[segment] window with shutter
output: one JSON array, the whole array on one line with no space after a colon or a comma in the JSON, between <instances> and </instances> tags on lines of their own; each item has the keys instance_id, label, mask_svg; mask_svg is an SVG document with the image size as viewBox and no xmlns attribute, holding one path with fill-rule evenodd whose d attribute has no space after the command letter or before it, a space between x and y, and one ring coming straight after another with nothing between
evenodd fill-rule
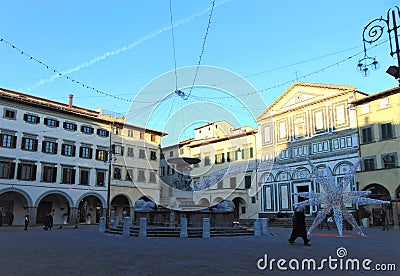
<instances>
[{"instance_id":1,"label":"window with shutter","mask_svg":"<svg viewBox=\"0 0 400 276\"><path fill-rule=\"evenodd\" d=\"M381 139L382 140L386 140L394 138L394 129L392 124L390 123L385 123L380 125Z\"/></svg>"}]
</instances>

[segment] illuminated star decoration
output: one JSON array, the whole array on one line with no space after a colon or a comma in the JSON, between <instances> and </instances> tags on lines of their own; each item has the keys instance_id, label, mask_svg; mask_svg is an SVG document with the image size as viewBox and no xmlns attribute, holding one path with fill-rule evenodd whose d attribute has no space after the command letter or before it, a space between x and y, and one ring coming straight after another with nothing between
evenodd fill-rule
<instances>
[{"instance_id":1,"label":"illuminated star decoration","mask_svg":"<svg viewBox=\"0 0 400 276\"><path fill-rule=\"evenodd\" d=\"M326 177L309 161L312 171L311 178L320 184L321 189L321 193L311 192L306 192L294 193L292 194L309 199L301 202L294 205L295 208L321 204L324 208L319 211L312 225L308 231L308 235L323 221L328 213L333 209L334 220L336 224L340 237L342 237L343 223L343 218L348 222L359 235L365 236L361 228L357 223L353 215L349 212L345 206L345 204L355 204L357 209L359 205L380 204L390 204L390 202L364 197L371 193L371 191L344 191L353 178L360 161L351 168L341 180L336 183L335 179L329 169L326 167Z\"/></svg>"}]
</instances>

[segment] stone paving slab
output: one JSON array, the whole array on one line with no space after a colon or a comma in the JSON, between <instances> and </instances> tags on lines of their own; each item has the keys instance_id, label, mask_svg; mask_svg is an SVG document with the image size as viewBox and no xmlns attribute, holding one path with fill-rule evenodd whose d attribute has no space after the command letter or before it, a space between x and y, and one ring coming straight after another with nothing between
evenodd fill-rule
<instances>
[{"instance_id":1,"label":"stone paving slab","mask_svg":"<svg viewBox=\"0 0 400 276\"><path fill-rule=\"evenodd\" d=\"M400 230L383 231L379 228L364 228L367 238L355 237L351 231L343 231L348 237L340 238L335 231L321 230L311 237L311 247L303 246L300 238L293 247L287 243L291 228L270 228L270 235L257 237L219 237L207 239L151 238L125 237L100 233L95 225L84 225L74 229L55 229L46 232L40 227L33 227L25 231L20 227L0 227L0 275L145 275L272 275L294 273L305 275L320 275L322 271L302 270L293 271L288 264L296 265L296 261L301 262L305 259L315 259L318 266L322 266L324 275L392 275L398 275L400 270ZM397 271L391 272L356 270L345 270L345 261L349 259L357 259L361 261L368 258L374 261L368 266L372 268L377 264L395 264ZM326 261L321 265L322 259L328 259L337 258L338 269L332 270ZM272 259L277 259L264 270L260 270L256 263L261 259L260 266L264 265L265 254L269 265ZM281 271L277 265L278 259L284 259L286 263L280 265L288 271ZM337 248L347 251L347 256L338 257ZM341 259L344 267L339 269Z\"/></svg>"}]
</instances>

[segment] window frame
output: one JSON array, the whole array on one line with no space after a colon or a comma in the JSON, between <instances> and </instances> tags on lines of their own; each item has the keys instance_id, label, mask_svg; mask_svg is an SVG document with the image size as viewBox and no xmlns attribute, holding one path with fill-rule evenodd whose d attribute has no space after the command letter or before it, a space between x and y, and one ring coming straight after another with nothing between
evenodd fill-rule
<instances>
[{"instance_id":1,"label":"window frame","mask_svg":"<svg viewBox=\"0 0 400 276\"><path fill-rule=\"evenodd\" d=\"M36 179L37 165L33 162L22 162L18 164L17 173L17 179L23 181L35 181Z\"/></svg>"},{"instance_id":2,"label":"window frame","mask_svg":"<svg viewBox=\"0 0 400 276\"><path fill-rule=\"evenodd\" d=\"M4 108L3 111L3 118L11 120L16 120L17 118L17 110L10 109L8 108ZM14 115L12 116L10 116L6 113L10 113Z\"/></svg>"},{"instance_id":3,"label":"window frame","mask_svg":"<svg viewBox=\"0 0 400 276\"><path fill-rule=\"evenodd\" d=\"M43 164L42 167L42 173L41 178L42 176L42 182L49 183L55 183L57 180L57 166L56 166L52 164Z\"/></svg>"},{"instance_id":4,"label":"window frame","mask_svg":"<svg viewBox=\"0 0 400 276\"><path fill-rule=\"evenodd\" d=\"M61 179L60 183L63 184L68 184L72 185L75 184L76 170L74 167L64 166L61 171L62 171Z\"/></svg>"},{"instance_id":5,"label":"window frame","mask_svg":"<svg viewBox=\"0 0 400 276\"><path fill-rule=\"evenodd\" d=\"M15 173L15 162L14 162L11 160L0 160L0 179L14 179Z\"/></svg>"},{"instance_id":6,"label":"window frame","mask_svg":"<svg viewBox=\"0 0 400 276\"><path fill-rule=\"evenodd\" d=\"M370 126L365 126L360 128L360 139L361 144L367 144L375 142L374 128L373 125L368 125ZM369 133L368 134L368 135L370 139L365 140L364 137L364 131L368 131L367 130L371 132Z\"/></svg>"}]
</instances>

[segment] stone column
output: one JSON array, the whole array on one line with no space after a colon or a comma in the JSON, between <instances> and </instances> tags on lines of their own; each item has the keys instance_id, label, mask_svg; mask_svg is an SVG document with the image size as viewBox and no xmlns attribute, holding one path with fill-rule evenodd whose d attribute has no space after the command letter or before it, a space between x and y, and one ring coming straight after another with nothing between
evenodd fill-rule
<instances>
[{"instance_id":1,"label":"stone column","mask_svg":"<svg viewBox=\"0 0 400 276\"><path fill-rule=\"evenodd\" d=\"M70 215L69 220L71 225L75 225L75 227L77 227L79 222L78 213L78 208L76 207L70 207Z\"/></svg>"},{"instance_id":2,"label":"stone column","mask_svg":"<svg viewBox=\"0 0 400 276\"><path fill-rule=\"evenodd\" d=\"M268 235L268 219L266 218L261 218L261 234L264 235Z\"/></svg>"},{"instance_id":3,"label":"stone column","mask_svg":"<svg viewBox=\"0 0 400 276\"><path fill-rule=\"evenodd\" d=\"M34 225L36 224L37 216L37 207L28 207L28 214L30 218L29 226L30 225Z\"/></svg>"},{"instance_id":4,"label":"stone column","mask_svg":"<svg viewBox=\"0 0 400 276\"><path fill-rule=\"evenodd\" d=\"M210 218L203 218L203 232L202 237L205 238L210 238Z\"/></svg>"},{"instance_id":5,"label":"stone column","mask_svg":"<svg viewBox=\"0 0 400 276\"><path fill-rule=\"evenodd\" d=\"M188 238L187 223L187 218L181 218L180 229L181 227L180 238Z\"/></svg>"},{"instance_id":6,"label":"stone column","mask_svg":"<svg viewBox=\"0 0 400 276\"><path fill-rule=\"evenodd\" d=\"M130 235L131 221L130 217L125 217L123 223L123 236L125 237L129 237Z\"/></svg>"},{"instance_id":7,"label":"stone column","mask_svg":"<svg viewBox=\"0 0 400 276\"><path fill-rule=\"evenodd\" d=\"M147 219L145 218L140 218L140 222L139 237L141 238L145 238L147 235Z\"/></svg>"},{"instance_id":8,"label":"stone column","mask_svg":"<svg viewBox=\"0 0 400 276\"><path fill-rule=\"evenodd\" d=\"M254 236L261 236L261 223L260 219L255 219L254 224Z\"/></svg>"},{"instance_id":9,"label":"stone column","mask_svg":"<svg viewBox=\"0 0 400 276\"><path fill-rule=\"evenodd\" d=\"M100 216L99 225L99 232L104 233L105 233L106 223L106 219L103 215L101 218Z\"/></svg>"},{"instance_id":10,"label":"stone column","mask_svg":"<svg viewBox=\"0 0 400 276\"><path fill-rule=\"evenodd\" d=\"M391 206L392 204L393 221L394 227L392 228L396 229L399 229L398 211L397 205L399 203L396 201L392 201L392 202Z\"/></svg>"},{"instance_id":11,"label":"stone column","mask_svg":"<svg viewBox=\"0 0 400 276\"><path fill-rule=\"evenodd\" d=\"M130 210L130 215L131 221L135 221L135 211L134 207L131 207Z\"/></svg>"}]
</instances>

